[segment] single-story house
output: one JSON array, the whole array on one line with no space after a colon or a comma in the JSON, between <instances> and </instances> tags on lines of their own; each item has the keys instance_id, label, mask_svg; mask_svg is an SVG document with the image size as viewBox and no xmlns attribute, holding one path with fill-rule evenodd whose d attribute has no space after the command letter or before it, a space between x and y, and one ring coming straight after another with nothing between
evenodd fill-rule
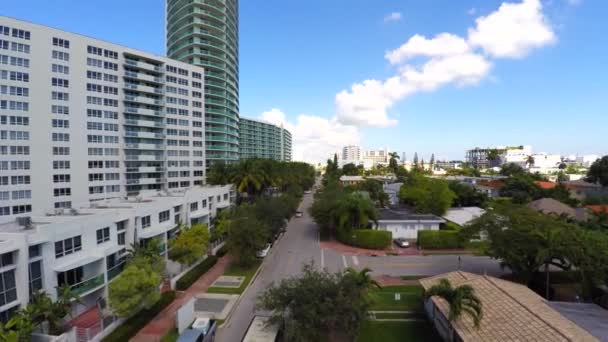
<instances>
[{"instance_id":1,"label":"single-story house","mask_svg":"<svg viewBox=\"0 0 608 342\"><path fill-rule=\"evenodd\" d=\"M570 319L551 306L549 302L525 286L486 275L478 275L466 272L456 271L419 280L426 292L442 278L448 279L454 288L466 284L471 286L482 303L483 316L479 327L475 327L471 318L464 311L461 317L450 322L447 318L449 314L449 304L442 298L434 296L425 301L425 310L440 336L446 341L479 342L527 341L550 342L596 342L608 335L607 331L589 330L583 325L578 325L575 320Z\"/></svg>"},{"instance_id":2,"label":"single-story house","mask_svg":"<svg viewBox=\"0 0 608 342\"><path fill-rule=\"evenodd\" d=\"M534 183L540 187L541 189L545 189L546 190L555 188L555 187L559 184L554 182L548 181L535 181Z\"/></svg>"},{"instance_id":3,"label":"single-story house","mask_svg":"<svg viewBox=\"0 0 608 342\"><path fill-rule=\"evenodd\" d=\"M445 219L461 226L464 226L485 213L484 209L477 207L462 207L458 208L450 208L447 212L443 217Z\"/></svg>"},{"instance_id":4,"label":"single-story house","mask_svg":"<svg viewBox=\"0 0 608 342\"><path fill-rule=\"evenodd\" d=\"M344 175L340 177L340 182L345 186L350 185L354 185L359 183L363 181L364 179L364 177L360 176L352 176Z\"/></svg>"},{"instance_id":5,"label":"single-story house","mask_svg":"<svg viewBox=\"0 0 608 342\"><path fill-rule=\"evenodd\" d=\"M500 196L500 189L505 186L505 183L501 180L491 180L489 181L483 180L479 181L477 181L473 186L478 190L485 193L490 197L494 198Z\"/></svg>"},{"instance_id":6,"label":"single-story house","mask_svg":"<svg viewBox=\"0 0 608 342\"><path fill-rule=\"evenodd\" d=\"M583 200L589 197L603 197L608 196L608 187L605 188L598 184L587 182L582 179L578 179L580 180L568 181L563 183L566 188L570 191L571 196L579 200Z\"/></svg>"},{"instance_id":7,"label":"single-story house","mask_svg":"<svg viewBox=\"0 0 608 342\"><path fill-rule=\"evenodd\" d=\"M528 207L536 211L546 214L550 214L558 216L566 216L570 218L582 221L587 220L587 211L583 208L573 208L563 203L551 198L543 198L532 202L528 204Z\"/></svg>"},{"instance_id":8,"label":"single-story house","mask_svg":"<svg viewBox=\"0 0 608 342\"><path fill-rule=\"evenodd\" d=\"M408 210L386 209L380 209L378 223L376 229L390 231L393 238L403 238L413 240L417 239L418 230L439 230L440 224L447 222L443 219L434 215L429 215L411 214Z\"/></svg>"}]
</instances>

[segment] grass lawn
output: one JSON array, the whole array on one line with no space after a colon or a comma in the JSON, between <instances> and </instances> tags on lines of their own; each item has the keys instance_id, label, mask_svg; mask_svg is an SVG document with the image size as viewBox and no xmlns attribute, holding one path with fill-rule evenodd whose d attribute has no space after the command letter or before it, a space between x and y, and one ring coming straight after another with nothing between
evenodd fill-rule
<instances>
[{"instance_id":1,"label":"grass lawn","mask_svg":"<svg viewBox=\"0 0 608 342\"><path fill-rule=\"evenodd\" d=\"M423 290L421 286L415 285L407 285L403 286L398 286L384 287L380 289L370 290L369 295L373 302L371 310L398 310L423 311L423 303L422 296ZM395 300L395 293L401 293L401 299L398 301Z\"/></svg>"},{"instance_id":2,"label":"grass lawn","mask_svg":"<svg viewBox=\"0 0 608 342\"><path fill-rule=\"evenodd\" d=\"M430 323L426 321L422 322L389 322L367 321L362 324L357 342L401 342L405 341L410 342L440 342L441 340L436 334Z\"/></svg>"},{"instance_id":3,"label":"grass lawn","mask_svg":"<svg viewBox=\"0 0 608 342\"><path fill-rule=\"evenodd\" d=\"M177 329L172 329L172 330L168 332L165 336L162 337L161 342L176 342L179 337L179 335Z\"/></svg>"},{"instance_id":4,"label":"grass lawn","mask_svg":"<svg viewBox=\"0 0 608 342\"><path fill-rule=\"evenodd\" d=\"M248 285L262 262L262 260L258 260L250 267L246 268L242 268L234 264L230 264L224 274L228 276L244 276L245 278L243 282L239 288L210 287L207 292L209 293L230 294L241 294Z\"/></svg>"}]
</instances>

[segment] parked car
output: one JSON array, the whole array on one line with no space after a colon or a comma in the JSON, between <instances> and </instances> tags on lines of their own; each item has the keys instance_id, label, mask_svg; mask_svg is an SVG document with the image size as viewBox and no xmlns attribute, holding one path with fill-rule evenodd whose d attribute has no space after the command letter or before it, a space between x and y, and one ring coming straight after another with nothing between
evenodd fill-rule
<instances>
[{"instance_id":1,"label":"parked car","mask_svg":"<svg viewBox=\"0 0 608 342\"><path fill-rule=\"evenodd\" d=\"M304 194L308 195L312 193L310 190L306 190L308 191L304 191Z\"/></svg>"},{"instance_id":2,"label":"parked car","mask_svg":"<svg viewBox=\"0 0 608 342\"><path fill-rule=\"evenodd\" d=\"M301 211L296 211L295 216L296 217L301 217L303 216L303 212Z\"/></svg>"},{"instance_id":3,"label":"parked car","mask_svg":"<svg viewBox=\"0 0 608 342\"><path fill-rule=\"evenodd\" d=\"M392 241L396 244L396 245L402 248L406 248L410 246L410 243L404 238L397 238Z\"/></svg>"},{"instance_id":4,"label":"parked car","mask_svg":"<svg viewBox=\"0 0 608 342\"><path fill-rule=\"evenodd\" d=\"M266 247L263 249L257 252L256 255L259 258L265 258L268 254L271 247L271 243L267 243Z\"/></svg>"}]
</instances>

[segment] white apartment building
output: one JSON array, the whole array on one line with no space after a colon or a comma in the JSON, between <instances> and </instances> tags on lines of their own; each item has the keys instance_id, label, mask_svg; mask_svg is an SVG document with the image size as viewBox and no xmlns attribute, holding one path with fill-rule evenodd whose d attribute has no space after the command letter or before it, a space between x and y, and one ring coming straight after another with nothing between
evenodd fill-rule
<instances>
[{"instance_id":1,"label":"white apartment building","mask_svg":"<svg viewBox=\"0 0 608 342\"><path fill-rule=\"evenodd\" d=\"M15 216L44 215L50 210L88 206L92 202L124 197L146 190L176 190L204 184L205 172L205 136L203 68L83 36L6 17L0 16L0 223Z\"/></svg>"},{"instance_id":2,"label":"white apartment building","mask_svg":"<svg viewBox=\"0 0 608 342\"><path fill-rule=\"evenodd\" d=\"M372 165L383 164L388 164L389 160L389 151L386 147L385 149L373 150L366 150L363 158L366 160L371 161Z\"/></svg>"},{"instance_id":3,"label":"white apartment building","mask_svg":"<svg viewBox=\"0 0 608 342\"><path fill-rule=\"evenodd\" d=\"M504 152L500 156L501 165L509 163L514 163L524 167L527 165L528 157L532 155L532 148L528 145L517 147L506 147L500 146L495 148Z\"/></svg>"},{"instance_id":4,"label":"white apartment building","mask_svg":"<svg viewBox=\"0 0 608 342\"><path fill-rule=\"evenodd\" d=\"M360 147L356 145L350 145L344 147L342 153L341 159L347 161L357 161L362 160L362 155Z\"/></svg>"},{"instance_id":5,"label":"white apartment building","mask_svg":"<svg viewBox=\"0 0 608 342\"><path fill-rule=\"evenodd\" d=\"M33 291L42 290L55 299L58 286L65 285L70 286L73 292L81 297L82 304L75 303L73 307L74 315L94 307L100 298L107 298L109 284L124 268L126 251L131 243L144 245L154 238L159 241L163 255L167 256L167 244L176 236L180 224L192 225L200 223L205 224L212 222L218 211L229 207L233 202L234 191L232 185L222 186L193 187L187 190L149 192L124 199L113 199L94 202L92 206L76 207L52 214L23 217L17 220L0 224L0 308L0 321L6 321L14 311L26 306ZM168 261L166 275L171 278L176 275L175 267Z\"/></svg>"}]
</instances>

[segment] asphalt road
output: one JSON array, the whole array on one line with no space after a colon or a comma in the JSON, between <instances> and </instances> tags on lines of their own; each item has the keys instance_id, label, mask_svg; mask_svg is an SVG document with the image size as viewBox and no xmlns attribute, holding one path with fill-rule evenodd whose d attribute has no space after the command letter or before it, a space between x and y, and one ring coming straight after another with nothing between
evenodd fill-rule
<instances>
[{"instance_id":1,"label":"asphalt road","mask_svg":"<svg viewBox=\"0 0 608 342\"><path fill-rule=\"evenodd\" d=\"M429 256L397 256L375 257L343 255L335 251L320 248L318 230L316 225L308 214L308 209L312 203L312 195L305 195L300 209L304 212L303 217L292 219L288 224L286 233L277 241L264 261L258 276L243 295L234 310L230 318L219 331L215 339L219 342L234 342L242 340L251 321L256 313L254 308L256 296L272 283L297 274L301 271L302 265L311 261L320 268L326 268L331 272L337 272L349 267L360 268L369 267L374 275L433 275L453 271L458 269L481 274L498 275L502 272L497 262L487 257L480 257L465 255L461 256L459 264L458 256L453 255Z\"/></svg>"}]
</instances>

